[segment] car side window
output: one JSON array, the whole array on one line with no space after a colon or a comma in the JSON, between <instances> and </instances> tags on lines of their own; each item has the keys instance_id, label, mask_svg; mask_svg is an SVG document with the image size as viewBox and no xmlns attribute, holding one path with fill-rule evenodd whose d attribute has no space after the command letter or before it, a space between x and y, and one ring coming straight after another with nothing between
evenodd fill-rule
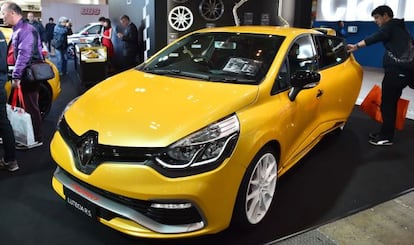
<instances>
[{"instance_id":1,"label":"car side window","mask_svg":"<svg viewBox=\"0 0 414 245\"><path fill-rule=\"evenodd\" d=\"M297 45L297 57L299 64L299 66L295 69L290 69L292 74L296 71L299 70L309 70L313 71L317 70L317 57L314 43L312 38L310 35L306 35L297 39L291 47L296 49L295 45Z\"/></svg>"},{"instance_id":2,"label":"car side window","mask_svg":"<svg viewBox=\"0 0 414 245\"><path fill-rule=\"evenodd\" d=\"M288 65L289 63L288 59L286 58L282 64L278 74L272 88L271 93L273 95L281 91L288 89L290 86L290 81Z\"/></svg>"},{"instance_id":3,"label":"car side window","mask_svg":"<svg viewBox=\"0 0 414 245\"><path fill-rule=\"evenodd\" d=\"M317 42L319 53L319 68L322 69L330 67L341 63L346 60L350 56L346 49L346 43L344 39L339 37L331 36L326 36L320 35L314 37Z\"/></svg>"},{"instance_id":4,"label":"car side window","mask_svg":"<svg viewBox=\"0 0 414 245\"><path fill-rule=\"evenodd\" d=\"M290 78L296 71L303 70L309 70L313 71L317 70L318 63L317 62L317 57L313 40L310 35L306 35L299 38L294 41L288 50L286 58L281 66L271 91L272 95L290 88Z\"/></svg>"},{"instance_id":5,"label":"car side window","mask_svg":"<svg viewBox=\"0 0 414 245\"><path fill-rule=\"evenodd\" d=\"M87 33L91 35L96 34L100 34L101 30L101 26L99 25L95 25L97 26L91 26L93 27L89 28L87 32L89 32Z\"/></svg>"}]
</instances>

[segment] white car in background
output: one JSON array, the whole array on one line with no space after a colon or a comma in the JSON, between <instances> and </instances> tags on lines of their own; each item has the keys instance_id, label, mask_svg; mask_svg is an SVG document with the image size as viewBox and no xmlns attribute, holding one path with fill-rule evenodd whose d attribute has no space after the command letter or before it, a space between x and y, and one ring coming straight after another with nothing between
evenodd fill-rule
<instances>
[{"instance_id":1,"label":"white car in background","mask_svg":"<svg viewBox=\"0 0 414 245\"><path fill-rule=\"evenodd\" d=\"M94 23L89 23L83 26L76 31L71 35L68 36L68 55L69 59L74 57L75 48L75 44L82 43L93 43L100 40L103 31L103 27L100 22L92 22Z\"/></svg>"}]
</instances>

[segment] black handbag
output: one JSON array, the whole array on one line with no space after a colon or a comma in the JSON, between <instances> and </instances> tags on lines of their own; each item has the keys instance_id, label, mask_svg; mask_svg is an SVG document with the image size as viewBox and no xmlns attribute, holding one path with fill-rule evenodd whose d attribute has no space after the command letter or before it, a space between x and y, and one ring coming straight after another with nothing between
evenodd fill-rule
<instances>
[{"instance_id":1,"label":"black handbag","mask_svg":"<svg viewBox=\"0 0 414 245\"><path fill-rule=\"evenodd\" d=\"M33 42L32 57L30 61L30 62L25 69L24 74L24 76L25 80L31 82L47 80L51 79L55 77L52 67L48 63L44 61L42 56L39 52L38 47L38 35L36 31L33 31L34 43ZM34 62L32 61L35 60Z\"/></svg>"},{"instance_id":2,"label":"black handbag","mask_svg":"<svg viewBox=\"0 0 414 245\"><path fill-rule=\"evenodd\" d=\"M48 63L44 62L39 62L41 63L33 63L28 65L25 70L25 79L30 82L48 80L54 78L54 73L52 68Z\"/></svg>"}]
</instances>

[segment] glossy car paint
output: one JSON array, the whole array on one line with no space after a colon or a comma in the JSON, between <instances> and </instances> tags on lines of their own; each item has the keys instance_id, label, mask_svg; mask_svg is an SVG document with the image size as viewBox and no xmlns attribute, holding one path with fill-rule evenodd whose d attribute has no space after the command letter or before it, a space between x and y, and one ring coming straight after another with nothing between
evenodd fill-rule
<instances>
[{"instance_id":1,"label":"glossy car paint","mask_svg":"<svg viewBox=\"0 0 414 245\"><path fill-rule=\"evenodd\" d=\"M148 166L131 162L106 161L101 164L90 174L86 174L76 169L74 155L71 149L58 130L54 135L50 148L53 158L59 166L52 181L54 190L65 199L64 185L90 201L97 203L103 198L86 186L81 186L68 180L64 181L60 169L79 181L114 194L141 200L184 200L193 204L202 215L203 221L200 228L190 232L174 232L167 229L156 231L143 223L139 224L126 218L118 217L108 220L98 217L100 222L124 233L135 236L157 238L172 238L189 237L217 233L227 228L230 224L239 187L247 168L257 153L265 146L270 146L278 156L278 176L282 175L305 155L326 134L345 124L353 108L359 92L362 80L362 70L352 55L343 63L320 71L321 81L316 87L301 91L293 102L288 99L289 89L273 96L270 92L281 65L291 44L298 36L319 33L314 30L274 27L233 27L215 29L219 32L262 33L281 35L286 37L265 78L259 85L243 85L231 83L219 83L155 75L132 69L107 79L85 93L69 107L64 116L67 123L76 135L81 135L92 129L99 133L99 144L114 146L149 147L166 147L202 128L235 112L240 123L240 134L232 154L213 170L183 177L168 177ZM200 32L206 32L214 30L207 29Z\"/></svg>"}]
</instances>

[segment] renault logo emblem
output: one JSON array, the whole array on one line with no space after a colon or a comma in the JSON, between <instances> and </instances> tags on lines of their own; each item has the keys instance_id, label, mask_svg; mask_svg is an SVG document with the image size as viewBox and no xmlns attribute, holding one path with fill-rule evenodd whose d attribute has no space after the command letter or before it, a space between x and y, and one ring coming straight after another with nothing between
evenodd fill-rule
<instances>
[{"instance_id":1,"label":"renault logo emblem","mask_svg":"<svg viewBox=\"0 0 414 245\"><path fill-rule=\"evenodd\" d=\"M84 136L77 146L77 152L79 157L80 165L84 167L92 162L93 159L95 154L97 142L97 134L94 132L90 132Z\"/></svg>"}]
</instances>

